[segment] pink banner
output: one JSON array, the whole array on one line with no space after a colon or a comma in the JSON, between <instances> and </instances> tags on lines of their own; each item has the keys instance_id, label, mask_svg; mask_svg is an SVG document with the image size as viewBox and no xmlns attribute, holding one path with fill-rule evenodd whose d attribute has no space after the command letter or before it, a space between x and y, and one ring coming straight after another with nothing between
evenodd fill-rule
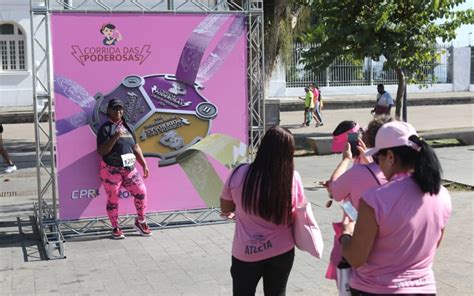
<instances>
[{"instance_id":1,"label":"pink banner","mask_svg":"<svg viewBox=\"0 0 474 296\"><path fill-rule=\"evenodd\" d=\"M151 176L145 180L148 192L148 212L156 212L202 208L206 206L181 168L175 162L175 156L209 134L219 133L226 134L247 143L247 83L246 24L243 15L223 15L119 14L52 14L51 21L55 98L57 145L57 162L60 215L61 220L106 216L106 197L100 182L98 170L100 157L96 150L96 133L101 124L107 120L105 113L108 100L118 98L124 103L127 120L135 129L137 139L145 154ZM123 190L119 214L136 214L132 199L127 191ZM230 172L211 158L211 162L221 178L225 179Z\"/></svg>"}]
</instances>

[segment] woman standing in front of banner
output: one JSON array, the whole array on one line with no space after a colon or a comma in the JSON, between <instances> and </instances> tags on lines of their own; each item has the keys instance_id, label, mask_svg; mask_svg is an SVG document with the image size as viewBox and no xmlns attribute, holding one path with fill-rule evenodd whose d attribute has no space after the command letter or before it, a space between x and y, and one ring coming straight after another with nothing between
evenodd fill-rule
<instances>
[{"instance_id":1,"label":"woman standing in front of banner","mask_svg":"<svg viewBox=\"0 0 474 296\"><path fill-rule=\"evenodd\" d=\"M148 177L148 168L142 152L136 141L134 134L134 130L124 121L123 117L124 113L123 102L117 99L111 99L108 104L107 112L109 120L102 125L97 134L97 151L102 157L100 165L100 177L108 198L106 207L109 218L113 227L112 238L117 239L122 239L125 237L118 223L119 194L122 186L134 197L134 202L138 216L135 221L135 228L142 236L151 236L152 234L145 220L146 202L146 188L143 180L134 166L136 159L143 168L144 178Z\"/></svg>"},{"instance_id":2,"label":"woman standing in front of banner","mask_svg":"<svg viewBox=\"0 0 474 296\"><path fill-rule=\"evenodd\" d=\"M293 155L295 150L294 139L290 131L280 126L273 126L266 132L253 163L242 165L236 168L226 182L221 197L221 210L225 216L235 211L236 223L232 251L232 260L231 273L233 281L233 295L254 295L259 280L263 277L263 287L265 295L285 295L287 282L294 260L294 248L295 244L291 227L293 210L298 201L293 186L302 187L301 177L294 169Z\"/></svg>"}]
</instances>

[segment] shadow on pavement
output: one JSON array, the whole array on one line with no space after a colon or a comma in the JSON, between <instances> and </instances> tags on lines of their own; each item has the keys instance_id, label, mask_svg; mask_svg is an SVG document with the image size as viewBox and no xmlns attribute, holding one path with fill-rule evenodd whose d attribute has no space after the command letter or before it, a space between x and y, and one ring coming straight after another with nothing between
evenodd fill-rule
<instances>
[{"instance_id":1,"label":"shadow on pavement","mask_svg":"<svg viewBox=\"0 0 474 296\"><path fill-rule=\"evenodd\" d=\"M22 139L5 139L3 140L5 148L10 152L8 153L23 152L34 152L36 148L36 146L35 141L28 140ZM42 144L41 146L43 147L46 145Z\"/></svg>"},{"instance_id":2,"label":"shadow on pavement","mask_svg":"<svg viewBox=\"0 0 474 296\"><path fill-rule=\"evenodd\" d=\"M31 168L36 168L36 147L34 142L25 140L4 140L4 145L10 156L13 162L17 165L18 169ZM47 167L49 164L49 153L45 153L43 157L43 162ZM4 175L3 169L4 169L3 162L0 165L0 175ZM45 147L45 145L42 145L42 152Z\"/></svg>"},{"instance_id":3,"label":"shadow on pavement","mask_svg":"<svg viewBox=\"0 0 474 296\"><path fill-rule=\"evenodd\" d=\"M21 248L24 262L33 262L46 260L46 256L37 232L33 216L29 216L29 220L21 220L18 216L16 220L4 221L0 221L0 248Z\"/></svg>"}]
</instances>

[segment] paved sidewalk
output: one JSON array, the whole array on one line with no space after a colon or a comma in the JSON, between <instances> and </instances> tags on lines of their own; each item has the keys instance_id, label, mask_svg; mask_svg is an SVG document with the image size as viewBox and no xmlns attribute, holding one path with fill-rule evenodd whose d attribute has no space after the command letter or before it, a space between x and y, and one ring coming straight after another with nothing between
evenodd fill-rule
<instances>
[{"instance_id":1,"label":"paved sidewalk","mask_svg":"<svg viewBox=\"0 0 474 296\"><path fill-rule=\"evenodd\" d=\"M471 104L474 103L474 92L439 92L435 93L409 93L407 98L408 106L435 105ZM372 109L375 103L376 92L370 95L360 95L356 94L352 95L331 95L323 93L324 106L326 110L333 109L371 108ZM277 97L273 98L270 98L269 103L280 102L280 111L291 111L302 110L304 107L304 101L295 97ZM393 92L392 96L395 101L395 95ZM304 96L303 91L301 96Z\"/></svg>"},{"instance_id":2,"label":"paved sidewalk","mask_svg":"<svg viewBox=\"0 0 474 296\"><path fill-rule=\"evenodd\" d=\"M19 169L11 175L0 174L0 295L216 295L231 295L230 254L234 224L229 224L173 229L155 231L153 238L144 238L128 232L126 240L113 242L106 236L89 239L69 239L66 244L66 260L43 261L37 237L33 232L29 218L32 213L32 204L36 199L36 173L33 124L5 124L4 141ZM314 181L327 179L340 159L340 155L300 157L296 158L296 167L302 176L307 197L315 206L314 211L323 233L326 246L323 260L317 260L305 253L297 251L295 263L288 283L288 295L337 295L334 283L323 278L332 244L331 223L339 219L342 211L336 206L326 209L327 192L323 189L315 186ZM473 192L453 192L453 216L448 225L445 238L438 252L434 267L438 283L438 295L472 295L474 278L473 230ZM419 130L426 131L439 129L452 130L474 127L474 104L410 107L408 120ZM302 112L281 112L281 124L289 127L296 136L330 134L339 122L346 119L354 119L364 126L371 118L368 109L324 110L325 126L317 128L313 127L297 128L301 122ZM474 186L474 146L436 149L443 167L445 179ZM262 295L260 286L257 295Z\"/></svg>"},{"instance_id":3,"label":"paved sidewalk","mask_svg":"<svg viewBox=\"0 0 474 296\"><path fill-rule=\"evenodd\" d=\"M474 128L474 104L463 104L459 105L427 106L413 106L408 109L408 122L412 124L418 131L445 130L453 129L470 128ZM310 127L300 127L304 117L304 111L289 111L280 113L280 125L290 128L294 134L325 135L331 134L337 125L344 120L353 120L357 122L362 126L365 126L374 118L370 113L371 108L362 108L358 109L323 110L323 117L324 125L316 128L314 119ZM394 115L392 109L392 116Z\"/></svg>"},{"instance_id":4,"label":"paved sidewalk","mask_svg":"<svg viewBox=\"0 0 474 296\"><path fill-rule=\"evenodd\" d=\"M34 153L12 150L12 156L21 169L11 175L0 174L0 191L15 191L18 195L11 197L0 197L0 295L222 295L231 295L230 254L234 224L227 224L162 230L155 231L152 238L143 238L134 233L126 233L127 239L120 241L113 241L106 236L86 239L71 239L66 244L67 259L44 261L39 252L38 241L31 228L29 217L32 213L31 205L35 199L36 183ZM315 185L314 181L327 179L340 159L340 155L320 156L299 157L295 160L297 170L301 173L307 197L314 204L314 211L323 233L326 247L322 260L317 260L305 253L297 251L295 263L288 283L288 295L337 295L334 283L323 278L332 244L331 223L341 218L341 210L335 205L328 209L324 207L327 197L326 190ZM434 268L438 284L438 295L472 295L474 279L473 230L473 192L453 192L453 215L447 228L445 237L436 257ZM470 174L472 180L474 146L436 149L447 176L456 181ZM22 230L18 228L17 218L21 220ZM261 284L256 295L262 295ZM464 170L458 169L462 160Z\"/></svg>"}]
</instances>

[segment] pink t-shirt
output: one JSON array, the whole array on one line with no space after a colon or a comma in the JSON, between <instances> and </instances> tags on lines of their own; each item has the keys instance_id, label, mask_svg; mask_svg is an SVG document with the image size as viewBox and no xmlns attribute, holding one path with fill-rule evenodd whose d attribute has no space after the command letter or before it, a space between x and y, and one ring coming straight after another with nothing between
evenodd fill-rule
<instances>
[{"instance_id":1,"label":"pink t-shirt","mask_svg":"<svg viewBox=\"0 0 474 296\"><path fill-rule=\"evenodd\" d=\"M276 225L257 216L245 212L242 206L242 193L245 176L250 166L248 165L243 165L235 172L233 176L228 178L224 186L221 198L225 200L233 201L235 204L236 223L232 249L232 255L241 261L252 262L263 260L282 254L294 248L295 244L293 236L291 225ZM294 209L297 202L304 202L303 188L300 175L295 170L293 178L293 188L292 201Z\"/></svg>"},{"instance_id":2,"label":"pink t-shirt","mask_svg":"<svg viewBox=\"0 0 474 296\"><path fill-rule=\"evenodd\" d=\"M328 188L335 201L349 200L356 209L358 209L360 199L366 191L379 185L376 179L377 178L381 185L388 182L377 164L371 163L367 165L355 164L348 170L338 177L334 182L330 182ZM331 279L336 279L336 268L342 257L342 249L339 241L339 237L342 233L342 223L333 223L333 229L335 234L333 246L331 253L330 259L326 273L326 278ZM374 174L373 176L371 170Z\"/></svg>"},{"instance_id":3,"label":"pink t-shirt","mask_svg":"<svg viewBox=\"0 0 474 296\"><path fill-rule=\"evenodd\" d=\"M355 269L349 283L351 287L364 292L389 294L394 293L417 293L421 294L436 293L436 288L432 265L441 232L445 227L452 211L451 198L446 188L442 187L437 195L424 194L409 174L400 174L393 177L390 182L378 188L371 190L363 195L363 199L369 206L373 208L378 226L378 232L370 254L365 265Z\"/></svg>"},{"instance_id":4,"label":"pink t-shirt","mask_svg":"<svg viewBox=\"0 0 474 296\"><path fill-rule=\"evenodd\" d=\"M319 104L319 93L318 89L314 88L311 89L311 90L313 94L313 100L315 100L315 106L318 106Z\"/></svg>"},{"instance_id":5,"label":"pink t-shirt","mask_svg":"<svg viewBox=\"0 0 474 296\"><path fill-rule=\"evenodd\" d=\"M360 199L366 191L380 184L385 184L387 181L385 177L377 164L373 163L367 164L369 165L354 164L350 169L345 172L334 181L329 183L329 190L336 201L350 200L354 207L358 209ZM370 172L372 171L374 175Z\"/></svg>"}]
</instances>

